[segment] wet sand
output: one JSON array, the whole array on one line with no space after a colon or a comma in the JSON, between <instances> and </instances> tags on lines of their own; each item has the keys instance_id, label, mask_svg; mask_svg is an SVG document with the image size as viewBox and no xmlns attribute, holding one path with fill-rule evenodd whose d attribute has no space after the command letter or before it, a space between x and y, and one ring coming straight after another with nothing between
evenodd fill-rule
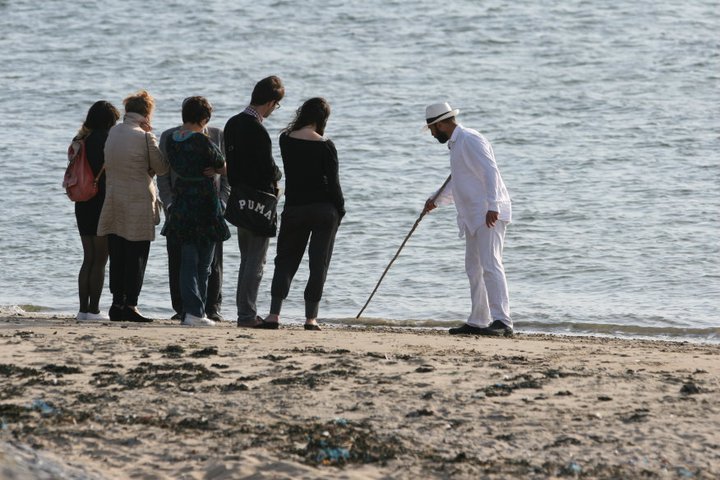
<instances>
[{"instance_id":1,"label":"wet sand","mask_svg":"<svg viewBox=\"0 0 720 480\"><path fill-rule=\"evenodd\" d=\"M443 331L383 328L328 327L317 333L295 325L272 331L238 329L228 322L213 328L186 328L165 320L142 326L109 322L80 324L70 319L0 318L0 479L21 478L273 479L366 478L602 478L720 478L720 346L656 341L518 334L513 338L452 337Z\"/></svg>"}]
</instances>

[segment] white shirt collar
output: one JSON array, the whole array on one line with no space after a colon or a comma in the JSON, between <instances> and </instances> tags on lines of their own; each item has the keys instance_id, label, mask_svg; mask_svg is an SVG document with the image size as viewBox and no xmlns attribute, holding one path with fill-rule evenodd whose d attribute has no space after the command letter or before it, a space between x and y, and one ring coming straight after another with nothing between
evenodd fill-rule
<instances>
[{"instance_id":1,"label":"white shirt collar","mask_svg":"<svg viewBox=\"0 0 720 480\"><path fill-rule=\"evenodd\" d=\"M448 149L452 149L462 128L462 124L457 124L457 125L452 134L448 142Z\"/></svg>"}]
</instances>

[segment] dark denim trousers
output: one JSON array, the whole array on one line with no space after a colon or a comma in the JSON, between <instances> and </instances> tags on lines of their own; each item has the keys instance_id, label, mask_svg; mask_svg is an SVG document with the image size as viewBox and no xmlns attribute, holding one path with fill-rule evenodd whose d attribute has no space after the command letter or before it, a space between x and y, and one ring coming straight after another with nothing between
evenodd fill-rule
<instances>
[{"instance_id":1,"label":"dark denim trousers","mask_svg":"<svg viewBox=\"0 0 720 480\"><path fill-rule=\"evenodd\" d=\"M208 280L207 293L207 298L205 306L205 311L208 315L220 313L221 309L222 301L223 267L223 242L217 242L215 246L210 276ZM182 315L183 311L182 298L180 288L181 244L167 237L167 243L169 284L172 308L178 314Z\"/></svg>"},{"instance_id":2,"label":"dark denim trousers","mask_svg":"<svg viewBox=\"0 0 720 480\"><path fill-rule=\"evenodd\" d=\"M205 314L205 305L207 298L207 293L208 279L210 275L215 243L204 243L183 243L181 247L180 288L184 313L188 313L197 317L203 317Z\"/></svg>"}]
</instances>

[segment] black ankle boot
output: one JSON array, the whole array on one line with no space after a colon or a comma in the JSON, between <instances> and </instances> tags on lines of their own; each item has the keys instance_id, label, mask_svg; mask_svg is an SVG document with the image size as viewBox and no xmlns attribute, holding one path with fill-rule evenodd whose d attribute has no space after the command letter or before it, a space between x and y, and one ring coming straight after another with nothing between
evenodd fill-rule
<instances>
[{"instance_id":1,"label":"black ankle boot","mask_svg":"<svg viewBox=\"0 0 720 480\"><path fill-rule=\"evenodd\" d=\"M108 312L108 315L111 321L122 321L123 319L123 315L124 307L118 306L113 304L110 308Z\"/></svg>"}]
</instances>

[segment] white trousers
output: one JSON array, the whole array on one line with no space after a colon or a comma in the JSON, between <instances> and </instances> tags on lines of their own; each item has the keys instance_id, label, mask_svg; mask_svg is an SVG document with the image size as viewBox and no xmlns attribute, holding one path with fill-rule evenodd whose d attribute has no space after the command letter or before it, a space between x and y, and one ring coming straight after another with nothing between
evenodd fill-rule
<instances>
[{"instance_id":1,"label":"white trousers","mask_svg":"<svg viewBox=\"0 0 720 480\"><path fill-rule=\"evenodd\" d=\"M502 261L503 248L507 222L497 220L493 229L483 225L476 232L472 233L465 227L466 248L465 265L470 284L472 309L467 323L473 326L486 327L495 320L500 320L512 328L512 322L509 312L509 299L508 288Z\"/></svg>"}]
</instances>

